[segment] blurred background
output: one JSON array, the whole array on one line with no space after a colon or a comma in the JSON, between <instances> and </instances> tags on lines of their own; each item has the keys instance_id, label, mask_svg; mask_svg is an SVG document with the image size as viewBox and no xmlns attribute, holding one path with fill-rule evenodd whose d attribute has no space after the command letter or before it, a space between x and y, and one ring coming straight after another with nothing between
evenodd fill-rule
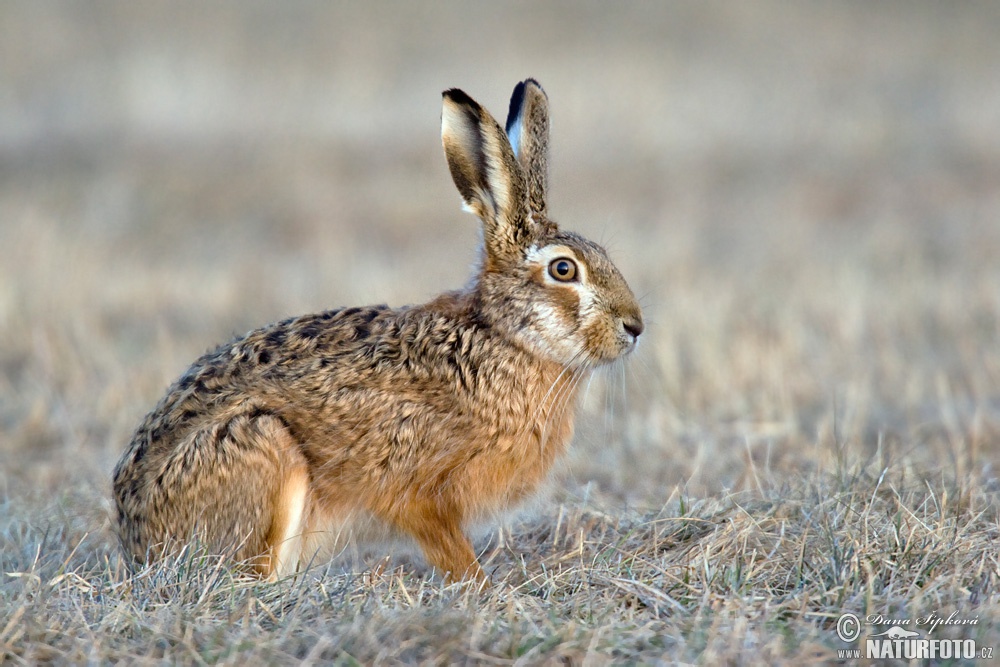
<instances>
[{"instance_id":1,"label":"blurred background","mask_svg":"<svg viewBox=\"0 0 1000 667\"><path fill-rule=\"evenodd\" d=\"M635 358L602 374L589 388L562 492L657 507L678 490L700 494L781 482L782 476L821 468L846 456L900 460L994 483L1000 434L1000 4L992 2L405 3L239 2L55 2L32 0L0 6L0 491L30 497L78 487L96 508L133 427L201 351L280 317L342 305L418 302L466 282L475 254L478 221L463 213L440 149L440 92L460 86L503 120L514 83L535 76L549 93L553 122L550 210L557 221L606 245L646 307L649 331Z\"/></svg>"}]
</instances>

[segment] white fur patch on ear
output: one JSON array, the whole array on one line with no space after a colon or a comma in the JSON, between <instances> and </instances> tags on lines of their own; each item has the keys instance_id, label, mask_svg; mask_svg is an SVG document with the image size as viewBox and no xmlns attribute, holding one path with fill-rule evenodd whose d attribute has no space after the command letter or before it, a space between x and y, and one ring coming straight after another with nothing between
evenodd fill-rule
<instances>
[{"instance_id":1,"label":"white fur patch on ear","mask_svg":"<svg viewBox=\"0 0 1000 667\"><path fill-rule=\"evenodd\" d=\"M483 149L485 160L486 178L492 205L494 216L500 216L503 212L511 210L511 174L504 168L503 159L503 149L501 143L504 138L501 132L492 132L483 137Z\"/></svg>"},{"instance_id":2,"label":"white fur patch on ear","mask_svg":"<svg viewBox=\"0 0 1000 667\"><path fill-rule=\"evenodd\" d=\"M514 119L512 124L507 128L507 135L516 158L520 156L520 143L522 128L522 120L520 114Z\"/></svg>"},{"instance_id":3,"label":"white fur patch on ear","mask_svg":"<svg viewBox=\"0 0 1000 667\"><path fill-rule=\"evenodd\" d=\"M457 144L463 146L473 145L475 140L474 133L477 129L462 119L463 109L446 97L441 107L441 137L446 144Z\"/></svg>"},{"instance_id":4,"label":"white fur patch on ear","mask_svg":"<svg viewBox=\"0 0 1000 667\"><path fill-rule=\"evenodd\" d=\"M446 97L442 105L441 128L442 137L446 143L452 143L464 146L474 146L478 141L477 137L478 127L469 122L466 117L467 111L452 100Z\"/></svg>"}]
</instances>

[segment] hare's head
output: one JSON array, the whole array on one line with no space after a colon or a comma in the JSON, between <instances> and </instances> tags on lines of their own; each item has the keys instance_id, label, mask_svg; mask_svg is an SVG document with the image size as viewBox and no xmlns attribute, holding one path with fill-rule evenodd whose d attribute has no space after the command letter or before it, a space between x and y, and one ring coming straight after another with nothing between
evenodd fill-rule
<instances>
[{"instance_id":1,"label":"hare's head","mask_svg":"<svg viewBox=\"0 0 1000 667\"><path fill-rule=\"evenodd\" d=\"M603 247L576 234L562 230L547 217L546 200L549 119L547 97L537 82L529 78L514 89L505 132L488 112L458 88L445 91L442 118L442 141L452 177L464 200L465 208L479 217L483 224L483 245L480 271L475 288L481 301L482 318L494 326L505 328L521 343L543 357L571 367L586 367L612 361L633 350L643 329L642 313L633 293Z\"/></svg>"}]
</instances>

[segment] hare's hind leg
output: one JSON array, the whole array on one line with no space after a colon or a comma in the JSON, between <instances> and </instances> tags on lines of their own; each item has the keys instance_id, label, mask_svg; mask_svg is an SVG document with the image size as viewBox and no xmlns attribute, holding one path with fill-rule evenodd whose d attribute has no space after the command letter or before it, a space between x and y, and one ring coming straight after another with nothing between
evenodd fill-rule
<instances>
[{"instance_id":1,"label":"hare's hind leg","mask_svg":"<svg viewBox=\"0 0 1000 667\"><path fill-rule=\"evenodd\" d=\"M280 418L260 411L235 415L226 421L192 433L172 446L133 444L133 450L116 471L114 482L121 542L139 564L175 551L193 542L215 555L221 555L246 565L260 576L273 579L295 570L300 560L302 523L308 511L309 493L307 465L297 442Z\"/></svg>"},{"instance_id":2,"label":"hare's hind leg","mask_svg":"<svg viewBox=\"0 0 1000 667\"><path fill-rule=\"evenodd\" d=\"M295 573L300 563L303 543L302 539L309 495L309 479L307 463L296 441L280 419L271 414L235 418L230 424L228 431L236 450L240 448L252 458L255 450L266 455L267 463L256 468L249 478L258 480L260 496L253 498L253 489L247 489L250 502L257 502L265 506L259 530L264 541L244 552L243 556L262 577L274 580ZM249 461L251 468L257 464Z\"/></svg>"},{"instance_id":3,"label":"hare's hind leg","mask_svg":"<svg viewBox=\"0 0 1000 667\"><path fill-rule=\"evenodd\" d=\"M286 576L295 572L300 564L303 547L304 520L309 492L309 479L304 460L289 462L279 489L275 515L268 541L270 553L270 572L260 572L272 580ZM301 453L296 457L302 459Z\"/></svg>"}]
</instances>

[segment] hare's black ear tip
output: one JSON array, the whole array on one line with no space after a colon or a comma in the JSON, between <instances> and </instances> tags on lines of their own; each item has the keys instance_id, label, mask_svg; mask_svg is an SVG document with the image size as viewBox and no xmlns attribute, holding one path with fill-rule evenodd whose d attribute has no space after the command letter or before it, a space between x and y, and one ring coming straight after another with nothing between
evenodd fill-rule
<instances>
[{"instance_id":1,"label":"hare's black ear tip","mask_svg":"<svg viewBox=\"0 0 1000 667\"><path fill-rule=\"evenodd\" d=\"M532 78L527 78L516 85L511 96L505 130L509 133L520 117L528 92L532 88L537 89L545 97L544 91L536 79Z\"/></svg>"},{"instance_id":2,"label":"hare's black ear tip","mask_svg":"<svg viewBox=\"0 0 1000 667\"><path fill-rule=\"evenodd\" d=\"M512 94L512 105L515 99L517 99L519 103L524 97L530 88L534 88L543 93L544 95L544 90L537 80L529 77L517 84Z\"/></svg>"},{"instance_id":3,"label":"hare's black ear tip","mask_svg":"<svg viewBox=\"0 0 1000 667\"><path fill-rule=\"evenodd\" d=\"M505 124L505 132L510 134L513 128L520 118L525 96L526 88L528 84L535 81L529 78L518 83L515 87L512 93L509 105L507 120Z\"/></svg>"},{"instance_id":4,"label":"hare's black ear tip","mask_svg":"<svg viewBox=\"0 0 1000 667\"><path fill-rule=\"evenodd\" d=\"M448 100L456 104L463 105L477 106L474 100L462 90L457 88L452 88L447 90L443 91L442 96L444 100Z\"/></svg>"},{"instance_id":5,"label":"hare's black ear tip","mask_svg":"<svg viewBox=\"0 0 1000 667\"><path fill-rule=\"evenodd\" d=\"M532 87L542 90L541 86L535 78L527 78L516 85L512 93L510 105L511 109L519 108L523 102L525 96L529 88Z\"/></svg>"}]
</instances>

